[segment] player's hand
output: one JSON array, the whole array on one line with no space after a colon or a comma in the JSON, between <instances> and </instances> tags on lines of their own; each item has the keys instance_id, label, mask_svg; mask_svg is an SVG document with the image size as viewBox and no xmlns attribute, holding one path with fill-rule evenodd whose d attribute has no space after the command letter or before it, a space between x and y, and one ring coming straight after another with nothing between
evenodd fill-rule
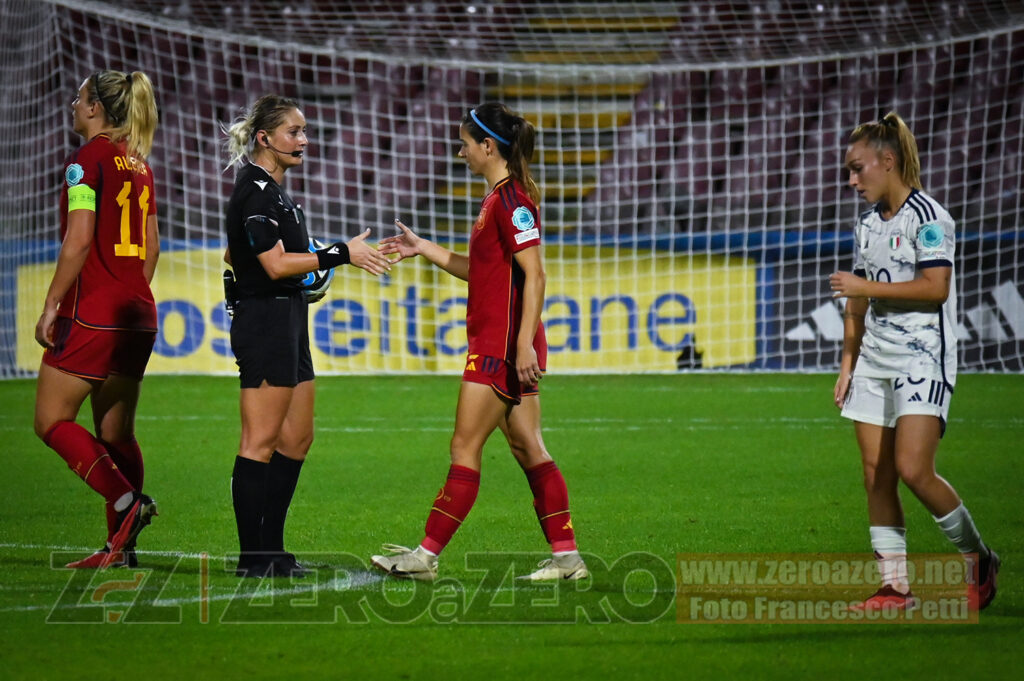
<instances>
[{"instance_id":1,"label":"player's hand","mask_svg":"<svg viewBox=\"0 0 1024 681\"><path fill-rule=\"evenodd\" d=\"M848 396L851 379L851 375L847 373L841 372L834 387L834 403L837 408L841 410L845 403Z\"/></svg>"},{"instance_id":2,"label":"player's hand","mask_svg":"<svg viewBox=\"0 0 1024 681\"><path fill-rule=\"evenodd\" d=\"M832 297L835 298L847 297L860 298L867 297L865 290L865 286L868 282L867 280L848 272L838 271L829 276L830 287L833 292Z\"/></svg>"},{"instance_id":3,"label":"player's hand","mask_svg":"<svg viewBox=\"0 0 1024 681\"><path fill-rule=\"evenodd\" d=\"M517 352L516 369L520 384L524 386L538 383L543 376L536 351L532 345L519 348Z\"/></svg>"},{"instance_id":4,"label":"player's hand","mask_svg":"<svg viewBox=\"0 0 1024 681\"><path fill-rule=\"evenodd\" d=\"M37 323L35 330L35 339L44 348L53 348L53 335L55 323L57 316L57 308L51 309L45 309Z\"/></svg>"},{"instance_id":5,"label":"player's hand","mask_svg":"<svg viewBox=\"0 0 1024 681\"><path fill-rule=\"evenodd\" d=\"M351 265L361 268L374 275L378 275L390 270L391 261L383 254L366 243L366 238L370 235L371 231L368 227L363 233L347 242L349 253L349 261Z\"/></svg>"},{"instance_id":6,"label":"player's hand","mask_svg":"<svg viewBox=\"0 0 1024 681\"><path fill-rule=\"evenodd\" d=\"M401 231L401 233L381 240L378 247L381 253L390 255L395 253L399 257L389 260L393 264L399 262L404 259L409 257L413 257L420 254L420 247L422 239L400 221L396 219L395 224Z\"/></svg>"}]
</instances>

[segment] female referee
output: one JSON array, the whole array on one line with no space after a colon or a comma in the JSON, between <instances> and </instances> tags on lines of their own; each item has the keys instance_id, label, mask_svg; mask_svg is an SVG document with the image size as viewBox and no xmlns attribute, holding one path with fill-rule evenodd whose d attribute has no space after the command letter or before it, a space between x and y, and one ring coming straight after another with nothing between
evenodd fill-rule
<instances>
[{"instance_id":1,"label":"female referee","mask_svg":"<svg viewBox=\"0 0 1024 681\"><path fill-rule=\"evenodd\" d=\"M135 537L157 512L155 502L143 492L143 457L133 429L140 386L154 343L157 327L156 309L150 287L159 254L155 192L152 172L145 159L151 149L157 122L157 110L152 85L145 73L101 70L84 79L72 104L74 131L86 141L65 162L60 208L62 246L34 335L45 349L38 377L34 422L35 433L67 462L70 468L106 500L108 535L105 548L67 567L92 569L135 564ZM75 421L86 397L91 401L95 436Z\"/></svg>"},{"instance_id":2,"label":"female referee","mask_svg":"<svg viewBox=\"0 0 1024 681\"><path fill-rule=\"evenodd\" d=\"M284 523L300 471L313 439L314 375L308 341L307 302L302 289L302 274L350 263L378 276L391 266L387 258L365 243L369 230L349 241L311 252L303 212L282 187L285 172L301 164L307 143L305 118L294 100L266 94L227 130L231 167L245 157L249 160L238 170L226 217L228 248L225 258L233 266L238 300L230 332L232 349L240 372L241 441L232 476L232 495L240 547L237 575L247 577L303 575L303 569L283 547Z\"/></svg>"},{"instance_id":3,"label":"female referee","mask_svg":"<svg viewBox=\"0 0 1024 681\"><path fill-rule=\"evenodd\" d=\"M829 277L834 297L847 297L844 318L845 331L840 373L834 391L834 401L844 417L853 420L862 459L868 502L871 541L883 580L882 588L856 608L869 609L914 607L915 603L908 581L904 516L897 487L901 479L934 517L946 537L968 558L974 577L968 587L968 606L976 610L986 607L995 597L1000 558L984 544L972 519L954 488L935 472L935 455L946 425L956 377L956 293L954 273L954 219L936 200L921 191L920 166L916 141L905 122L893 111L878 121L859 125L851 134L846 154L849 184L873 207L861 214L855 230L856 250L853 272L836 272Z\"/></svg>"},{"instance_id":4,"label":"female referee","mask_svg":"<svg viewBox=\"0 0 1024 681\"><path fill-rule=\"evenodd\" d=\"M458 401L454 434L450 445L451 467L427 517L424 540L413 550L387 543L384 548L390 555L373 555L372 564L395 577L432 581L437 575L437 555L444 549L473 506L479 488L482 447L495 428L501 428L533 491L535 511L554 555L523 579L538 580L581 579L590 575L577 550L564 478L545 448L541 435L538 384L545 370L547 346L540 318L544 299L545 276L540 249L539 192L527 166L534 150L535 128L502 104L488 103L468 112L461 123L459 156L465 159L471 172L484 177L489 188L470 236L469 256L457 254L416 235L398 220L400 234L381 241L380 252L399 255L394 262L420 254L455 277L468 281L467 329L469 348Z\"/></svg>"}]
</instances>

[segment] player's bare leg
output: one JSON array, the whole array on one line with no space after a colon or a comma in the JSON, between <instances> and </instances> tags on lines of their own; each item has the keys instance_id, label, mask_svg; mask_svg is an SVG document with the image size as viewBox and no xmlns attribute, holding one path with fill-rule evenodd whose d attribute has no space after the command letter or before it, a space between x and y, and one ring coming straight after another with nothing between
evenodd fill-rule
<instances>
[{"instance_id":1,"label":"player's bare leg","mask_svg":"<svg viewBox=\"0 0 1024 681\"><path fill-rule=\"evenodd\" d=\"M499 421L499 426L509 445L511 452L524 471L552 460L544 444L541 428L541 409L538 395L523 396L521 403L512 407L509 411L507 417Z\"/></svg>"},{"instance_id":2,"label":"player's bare leg","mask_svg":"<svg viewBox=\"0 0 1024 681\"><path fill-rule=\"evenodd\" d=\"M942 432L940 418L928 415L905 415L898 419L895 440L896 464L900 477L933 516L942 531L964 556L967 561L972 578L968 586L968 606L978 611L987 606L995 597L1000 558L984 544L969 512L952 486L935 471L935 460Z\"/></svg>"},{"instance_id":3,"label":"player's bare leg","mask_svg":"<svg viewBox=\"0 0 1024 681\"><path fill-rule=\"evenodd\" d=\"M424 538L415 549L393 544L384 544L385 554L371 556L372 564L393 577L429 581L437 577L437 557L446 546L471 510L479 490L482 449L487 439L505 418L509 407L488 385L462 381L457 409L455 429L450 445L451 464L445 481L433 502L427 519Z\"/></svg>"},{"instance_id":4,"label":"player's bare leg","mask_svg":"<svg viewBox=\"0 0 1024 681\"><path fill-rule=\"evenodd\" d=\"M941 435L941 422L937 417L925 415L907 415L899 418L895 432L895 465L900 478L934 517L942 517L960 505L960 499L956 492L948 482L936 473L935 460Z\"/></svg>"},{"instance_id":5,"label":"player's bare leg","mask_svg":"<svg viewBox=\"0 0 1024 681\"><path fill-rule=\"evenodd\" d=\"M576 580L590 575L577 549L570 511L567 487L560 471L545 447L541 429L541 409L538 395L523 396L520 404L512 407L505 419L499 424L513 454L525 473L533 494L533 503L542 531L552 550L552 558L544 560L534 572L520 578L535 581L570 579Z\"/></svg>"},{"instance_id":6,"label":"player's bare leg","mask_svg":"<svg viewBox=\"0 0 1024 681\"><path fill-rule=\"evenodd\" d=\"M855 609L875 609L886 608L905 609L914 606L916 602L911 594L906 563L907 554L904 515L898 492L899 479L895 459L895 429L857 421L854 426L861 455L869 518L871 542L882 580L882 588L863 602L851 607Z\"/></svg>"},{"instance_id":7,"label":"player's bare leg","mask_svg":"<svg viewBox=\"0 0 1024 681\"><path fill-rule=\"evenodd\" d=\"M292 393L286 414L281 426L276 446L269 461L266 495L261 528L261 548L274 562L275 574L301 576L305 574L305 569L284 547L284 528L289 507L306 457L314 439L314 422L315 380L309 380L296 385Z\"/></svg>"},{"instance_id":8,"label":"player's bare leg","mask_svg":"<svg viewBox=\"0 0 1024 681\"><path fill-rule=\"evenodd\" d=\"M93 383L81 378L64 373L53 367L41 363L38 374L34 418L34 427L36 435L41 438L59 421L75 421L82 404L93 389Z\"/></svg>"},{"instance_id":9,"label":"player's bare leg","mask_svg":"<svg viewBox=\"0 0 1024 681\"><path fill-rule=\"evenodd\" d=\"M482 448L488 438L504 419L509 409L509 405L499 397L490 386L479 383L462 381L456 412L454 433L450 443L451 464L478 471L481 467Z\"/></svg>"},{"instance_id":10,"label":"player's bare leg","mask_svg":"<svg viewBox=\"0 0 1024 681\"><path fill-rule=\"evenodd\" d=\"M898 492L899 477L896 466L895 453L895 429L855 421L855 431L861 454L865 490L867 495L869 522L873 526L904 527L904 515Z\"/></svg>"},{"instance_id":11,"label":"player's bare leg","mask_svg":"<svg viewBox=\"0 0 1024 681\"><path fill-rule=\"evenodd\" d=\"M258 388L243 388L240 392L240 407L242 427L239 453L235 460L231 488L239 542L240 557L236 573L240 576L262 576L268 572L270 563L263 553L261 533L266 498L269 463L275 449L281 429L288 412L294 388L274 386L264 383Z\"/></svg>"},{"instance_id":12,"label":"player's bare leg","mask_svg":"<svg viewBox=\"0 0 1024 681\"><path fill-rule=\"evenodd\" d=\"M124 476L138 492L143 492L144 466L142 453L135 436L135 419L141 388L141 381L134 377L111 373L103 382L95 384L90 395L95 432ZM122 558L113 558L115 563L133 567L138 565L134 541L125 546ZM111 504L107 504L108 546L118 527L118 515ZM90 562L88 558L80 563Z\"/></svg>"}]
</instances>

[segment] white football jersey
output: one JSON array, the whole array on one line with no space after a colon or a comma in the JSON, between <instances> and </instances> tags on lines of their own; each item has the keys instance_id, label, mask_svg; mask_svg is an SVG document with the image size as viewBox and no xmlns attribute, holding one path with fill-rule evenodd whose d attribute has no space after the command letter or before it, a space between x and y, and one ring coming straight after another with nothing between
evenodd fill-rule
<instances>
[{"instance_id":1,"label":"white football jersey","mask_svg":"<svg viewBox=\"0 0 1024 681\"><path fill-rule=\"evenodd\" d=\"M948 299L941 305L898 300L871 299L865 322L865 332L854 374L876 378L890 378L901 376L942 381L951 388L955 383L957 366L956 329L957 309L955 267L955 224L949 213L935 200L914 188L905 203L890 220L883 219L876 207L861 214L856 230L854 273L873 281L904 282L916 279L920 270L930 267L952 267Z\"/></svg>"}]
</instances>

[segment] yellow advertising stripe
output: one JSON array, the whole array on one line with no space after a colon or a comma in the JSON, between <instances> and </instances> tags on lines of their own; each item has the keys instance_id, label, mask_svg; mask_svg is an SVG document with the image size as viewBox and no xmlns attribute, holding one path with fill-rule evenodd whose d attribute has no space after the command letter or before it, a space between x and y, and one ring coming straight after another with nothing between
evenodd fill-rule
<instances>
[{"instance_id":1,"label":"yellow advertising stripe","mask_svg":"<svg viewBox=\"0 0 1024 681\"><path fill-rule=\"evenodd\" d=\"M542 151L535 152L533 161L536 162L542 154L545 163L554 164L580 164L589 165L605 161L611 158L613 151L606 149L588 149L572 150L546 149Z\"/></svg>"},{"instance_id":2,"label":"yellow advertising stripe","mask_svg":"<svg viewBox=\"0 0 1024 681\"><path fill-rule=\"evenodd\" d=\"M703 253L690 256L645 250L625 254L612 250L550 242L544 246L547 301L543 315L548 340L550 375L578 371L621 373L676 370L676 359L685 347L700 352L704 368L746 365L756 360L757 262L741 257ZM316 373L376 374L381 372L461 374L466 362L466 285L418 258L396 264L386 278L372 278L354 267L339 268L325 299L310 307L310 344ZM230 322L224 312L221 278L223 249L211 248L163 253L153 287L161 329L146 373L188 373L238 375L230 347ZM39 301L44 297L53 271L53 262L24 265L17 269L17 364L27 372L38 368L41 350L33 338ZM464 254L468 244L456 243L453 249Z\"/></svg>"},{"instance_id":3,"label":"yellow advertising stripe","mask_svg":"<svg viewBox=\"0 0 1024 681\"><path fill-rule=\"evenodd\" d=\"M584 111L548 112L524 112L523 117L539 128L544 129L558 128L575 130L582 129L603 129L619 127L630 120L632 112L628 110L621 111L606 111L588 112Z\"/></svg>"},{"instance_id":4,"label":"yellow advertising stripe","mask_svg":"<svg viewBox=\"0 0 1024 681\"><path fill-rule=\"evenodd\" d=\"M561 51L545 51L510 53L507 58L511 62L553 64L647 64L659 62L660 52L652 50L639 50L637 51L607 52Z\"/></svg>"}]
</instances>

